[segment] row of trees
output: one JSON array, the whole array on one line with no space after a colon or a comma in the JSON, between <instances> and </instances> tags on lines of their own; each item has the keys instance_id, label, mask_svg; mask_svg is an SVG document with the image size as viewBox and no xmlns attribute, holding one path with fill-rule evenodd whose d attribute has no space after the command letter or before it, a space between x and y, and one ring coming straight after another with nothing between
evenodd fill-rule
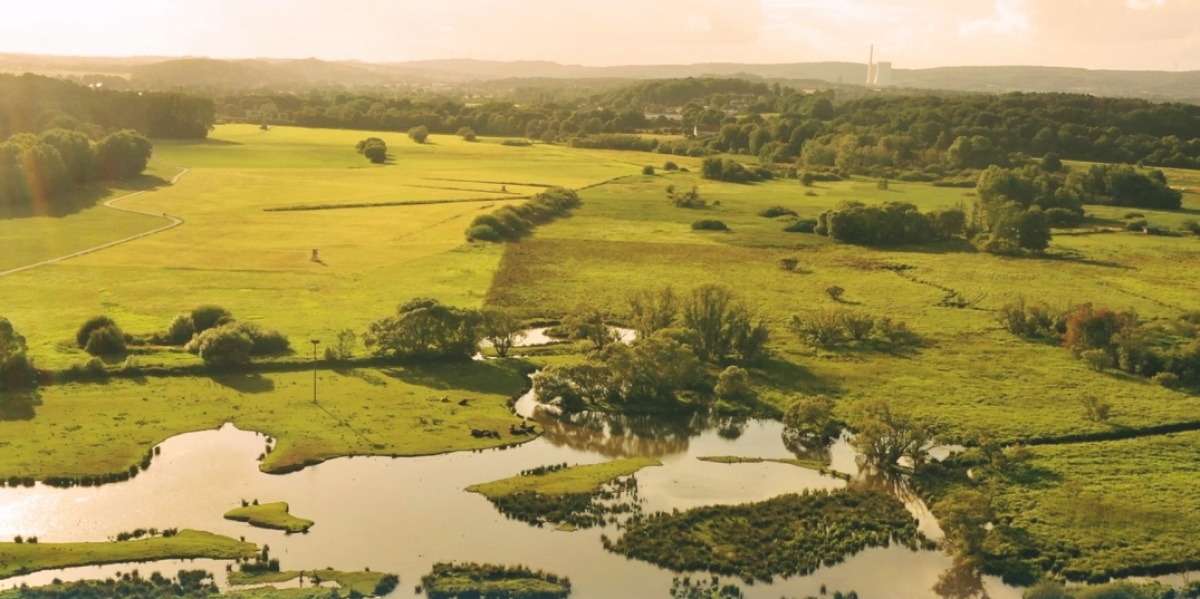
<instances>
[{"instance_id":1,"label":"row of trees","mask_svg":"<svg viewBox=\"0 0 1200 599\"><path fill-rule=\"evenodd\" d=\"M95 142L79 131L57 128L37 134L23 133L14 135L0 144L0 213L14 215L37 214L58 214L69 211L73 206L69 193L88 183L99 180L118 180L140 175L145 169L152 152L151 143L143 136L131 130L123 130L110 134Z\"/></svg>"},{"instance_id":2,"label":"row of trees","mask_svg":"<svg viewBox=\"0 0 1200 599\"><path fill-rule=\"evenodd\" d=\"M813 232L847 243L878 246L904 244L914 244L948 239L961 236L965 233L966 217L962 209L950 209L921 213L914 204L890 201L879 205L869 205L856 201L843 201L836 208L819 214Z\"/></svg>"},{"instance_id":3,"label":"row of trees","mask_svg":"<svg viewBox=\"0 0 1200 599\"><path fill-rule=\"evenodd\" d=\"M363 344L377 355L411 359L470 359L478 350L482 341L488 341L500 357L505 357L521 335L521 323L508 314L498 310L476 310L450 307L430 298L417 298L399 306L396 314L382 318L370 324L362 337Z\"/></svg>"},{"instance_id":4,"label":"row of trees","mask_svg":"<svg viewBox=\"0 0 1200 599\"><path fill-rule=\"evenodd\" d=\"M1043 303L1028 303L1021 299L1002 306L998 314L999 324L1012 333L1022 337L1060 340L1074 355L1098 371L1115 368L1128 373L1143 376L1169 387L1200 384L1200 314L1188 313L1166 326L1145 324L1132 312L1119 312L1086 304L1064 309L1055 309Z\"/></svg>"},{"instance_id":5,"label":"row of trees","mask_svg":"<svg viewBox=\"0 0 1200 599\"><path fill-rule=\"evenodd\" d=\"M558 187L552 187L536 195L528 201L520 205L503 207L489 214L479 215L473 220L466 233L468 240L493 242L514 241L530 233L535 226L567 215L570 211L582 204L576 191Z\"/></svg>"}]
</instances>

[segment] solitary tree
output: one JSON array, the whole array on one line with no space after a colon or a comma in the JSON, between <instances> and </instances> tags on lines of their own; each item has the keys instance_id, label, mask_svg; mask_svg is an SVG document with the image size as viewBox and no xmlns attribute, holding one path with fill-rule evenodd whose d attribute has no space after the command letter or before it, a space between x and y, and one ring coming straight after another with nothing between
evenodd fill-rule
<instances>
[{"instance_id":1,"label":"solitary tree","mask_svg":"<svg viewBox=\"0 0 1200 599\"><path fill-rule=\"evenodd\" d=\"M408 129L408 136L417 143L422 144L426 142L429 134L428 128L423 125Z\"/></svg>"}]
</instances>

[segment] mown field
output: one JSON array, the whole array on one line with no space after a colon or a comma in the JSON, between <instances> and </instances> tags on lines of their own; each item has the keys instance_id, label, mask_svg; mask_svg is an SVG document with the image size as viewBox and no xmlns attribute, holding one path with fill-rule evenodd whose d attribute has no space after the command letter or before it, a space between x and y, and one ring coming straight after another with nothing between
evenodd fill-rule
<instances>
[{"instance_id":1,"label":"mown field","mask_svg":"<svg viewBox=\"0 0 1200 599\"><path fill-rule=\"evenodd\" d=\"M639 156L615 152L583 152L556 146L509 147L495 140L469 143L452 136L433 136L422 146L399 134L282 128L260 131L256 126L219 126L207 140L195 142L156 141L154 171L167 180L182 166L192 170L176 184L128 199L122 205L150 212L165 212L183 219L186 225L120 247L0 278L5 314L26 338L40 367L60 369L85 360L87 355L67 344L77 327L89 316L106 313L130 333L163 330L174 315L204 302L224 305L237 317L281 330L296 340L331 337L344 327L358 331L412 297L429 296L454 305L479 306L503 248L491 245L466 245L463 233L472 218L555 184L576 188L641 171ZM124 236L125 231L154 228L163 221L97 207L58 220L22 219L0 222L6 269ZM356 142L373 134L389 142L390 164L372 165L353 150ZM409 206L274 212L279 207L418 202ZM180 353L141 359L143 365L195 360ZM310 261L311 249L319 249L322 263ZM22 250L9 253L10 242Z\"/></svg>"}]
</instances>

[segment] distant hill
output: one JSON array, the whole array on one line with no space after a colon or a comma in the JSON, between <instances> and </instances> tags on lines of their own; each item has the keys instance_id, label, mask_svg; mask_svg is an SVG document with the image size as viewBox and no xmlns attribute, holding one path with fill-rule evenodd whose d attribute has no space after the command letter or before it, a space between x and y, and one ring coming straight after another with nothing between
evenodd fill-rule
<instances>
[{"instance_id":1,"label":"distant hill","mask_svg":"<svg viewBox=\"0 0 1200 599\"><path fill-rule=\"evenodd\" d=\"M256 60L219 60L203 58L175 60L136 66L131 69L131 81L135 86L149 88L171 88L192 86L211 87L222 89L287 88L332 84L350 86L378 85L390 82L395 78L348 63L330 62L313 59L278 61Z\"/></svg>"},{"instance_id":2,"label":"distant hill","mask_svg":"<svg viewBox=\"0 0 1200 599\"><path fill-rule=\"evenodd\" d=\"M545 61L498 61L454 59L383 63L343 61L265 59L225 60L198 58L127 57L123 58L66 57L0 54L0 71L30 70L36 72L127 74L134 86L146 89L197 87L221 89L302 89L320 85L361 86L390 85L457 85L482 82L505 82L514 87L552 84L556 80L597 80L601 87L616 81L709 76L772 80L807 85L816 82L858 84L866 78L865 63L829 62L774 64L710 63L683 65L636 65L601 67L562 64ZM893 68L892 75L896 87L998 93L1017 91L1082 93L1103 96L1121 96L1200 103L1200 71L1179 72L1094 70L1051 67L1014 66L915 69Z\"/></svg>"}]
</instances>

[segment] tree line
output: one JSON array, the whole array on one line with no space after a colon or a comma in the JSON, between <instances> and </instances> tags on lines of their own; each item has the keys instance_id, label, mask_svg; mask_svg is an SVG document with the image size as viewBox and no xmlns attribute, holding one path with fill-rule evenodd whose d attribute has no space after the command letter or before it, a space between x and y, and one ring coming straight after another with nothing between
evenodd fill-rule
<instances>
[{"instance_id":1,"label":"tree line","mask_svg":"<svg viewBox=\"0 0 1200 599\"><path fill-rule=\"evenodd\" d=\"M19 133L38 133L57 128L81 132L95 141L114 131L130 129L149 137L164 138L205 138L215 118L214 102L210 99L182 93L118 91L86 86L60 79L28 74L17 76L0 73L0 139Z\"/></svg>"},{"instance_id":2,"label":"tree line","mask_svg":"<svg viewBox=\"0 0 1200 599\"><path fill-rule=\"evenodd\" d=\"M0 143L0 214L17 216L59 214L70 211L75 202L69 193L95 181L127 179L142 174L153 151L150 141L134 130L120 130L95 141L80 131L54 127L39 134L19 133Z\"/></svg>"}]
</instances>

